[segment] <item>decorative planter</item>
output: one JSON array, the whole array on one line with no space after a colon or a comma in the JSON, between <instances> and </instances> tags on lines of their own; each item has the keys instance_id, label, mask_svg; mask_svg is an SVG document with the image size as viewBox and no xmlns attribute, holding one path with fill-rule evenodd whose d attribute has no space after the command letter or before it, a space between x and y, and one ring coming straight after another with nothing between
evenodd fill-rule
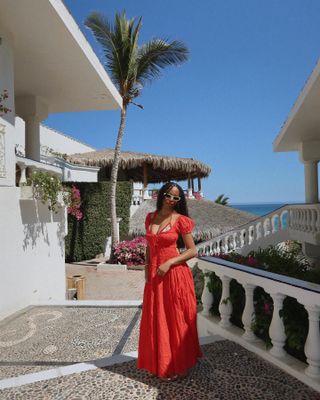
<instances>
[{"instance_id":1,"label":"decorative planter","mask_svg":"<svg viewBox=\"0 0 320 400\"><path fill-rule=\"evenodd\" d=\"M33 187L31 186L21 186L20 189L20 200L35 200L33 191Z\"/></svg>"},{"instance_id":2,"label":"decorative planter","mask_svg":"<svg viewBox=\"0 0 320 400\"><path fill-rule=\"evenodd\" d=\"M39 200L40 202L40 199L35 199L33 188L32 186L26 186L24 185L20 187L20 200ZM63 198L64 194L64 192L59 192L57 197L57 201L58 207L65 207L66 205Z\"/></svg>"}]
</instances>

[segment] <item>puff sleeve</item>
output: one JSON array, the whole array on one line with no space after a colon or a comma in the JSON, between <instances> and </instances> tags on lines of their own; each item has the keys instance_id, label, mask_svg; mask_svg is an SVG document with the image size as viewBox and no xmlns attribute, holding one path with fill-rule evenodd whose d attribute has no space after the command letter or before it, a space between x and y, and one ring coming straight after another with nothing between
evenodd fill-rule
<instances>
[{"instance_id":1,"label":"puff sleeve","mask_svg":"<svg viewBox=\"0 0 320 400\"><path fill-rule=\"evenodd\" d=\"M194 227L194 221L190 218L186 216L183 215L179 217L178 224L179 232L180 234L184 234L191 233Z\"/></svg>"}]
</instances>

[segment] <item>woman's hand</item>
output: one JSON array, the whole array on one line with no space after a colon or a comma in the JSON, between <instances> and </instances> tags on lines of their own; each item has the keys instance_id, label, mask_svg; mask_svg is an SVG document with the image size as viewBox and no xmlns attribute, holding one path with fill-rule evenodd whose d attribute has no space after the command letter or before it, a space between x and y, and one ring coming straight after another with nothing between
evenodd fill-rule
<instances>
[{"instance_id":1,"label":"woman's hand","mask_svg":"<svg viewBox=\"0 0 320 400\"><path fill-rule=\"evenodd\" d=\"M172 264L171 260L169 260L164 263L160 265L156 272L158 276L164 276L168 271L172 265Z\"/></svg>"}]
</instances>

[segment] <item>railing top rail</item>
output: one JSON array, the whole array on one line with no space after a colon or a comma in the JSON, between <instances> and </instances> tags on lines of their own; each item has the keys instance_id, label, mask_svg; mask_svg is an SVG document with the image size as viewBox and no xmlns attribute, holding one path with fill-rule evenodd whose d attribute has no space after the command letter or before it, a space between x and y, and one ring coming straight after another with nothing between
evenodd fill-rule
<instances>
[{"instance_id":1,"label":"railing top rail","mask_svg":"<svg viewBox=\"0 0 320 400\"><path fill-rule=\"evenodd\" d=\"M277 208L270 212L269 213L258 216L250 221L243 224L239 225L232 229L232 231L235 230L237 230L245 226L250 225L254 223L259 220L266 218L271 215L278 212L283 209L301 207L316 206L320 206L320 203L309 204L303 203L293 203L289 204L286 204L282 206Z\"/></svg>"},{"instance_id":2,"label":"railing top rail","mask_svg":"<svg viewBox=\"0 0 320 400\"><path fill-rule=\"evenodd\" d=\"M198 259L205 261L235 270L243 272L260 277L285 284L316 293L320 294L320 285L313 283L290 277L266 271L256 268L243 265L218 258L210 256L203 256Z\"/></svg>"},{"instance_id":3,"label":"railing top rail","mask_svg":"<svg viewBox=\"0 0 320 400\"><path fill-rule=\"evenodd\" d=\"M40 169L49 169L59 174L62 174L62 170L61 167L48 162L40 161L25 157L24 156L16 155L16 162L19 163L19 162L24 164L25 166L30 167L36 167Z\"/></svg>"},{"instance_id":4,"label":"railing top rail","mask_svg":"<svg viewBox=\"0 0 320 400\"><path fill-rule=\"evenodd\" d=\"M278 212L282 210L284 211L287 209L291 209L303 207L308 208L320 207L320 203L307 204L305 203L293 203L291 204L287 204L280 207L268 213L261 216L258 216L250 221L237 226L225 232L220 234L213 238L206 240L203 242L197 244L197 247L200 247L204 245L208 242L212 242L213 240L217 240L222 237L229 235L233 232L237 232L258 222L258 221L262 222L265 218L271 217L273 214L280 213Z\"/></svg>"}]
</instances>

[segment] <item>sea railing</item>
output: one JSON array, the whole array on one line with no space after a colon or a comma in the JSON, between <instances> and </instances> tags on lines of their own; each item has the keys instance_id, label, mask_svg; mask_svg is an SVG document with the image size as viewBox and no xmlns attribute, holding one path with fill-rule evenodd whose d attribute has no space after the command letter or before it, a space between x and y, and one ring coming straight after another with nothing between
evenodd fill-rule
<instances>
[{"instance_id":1,"label":"sea railing","mask_svg":"<svg viewBox=\"0 0 320 400\"><path fill-rule=\"evenodd\" d=\"M212 257L201 257L198 261L198 266L205 275L205 283L202 298L203 310L198 316L199 331L201 335L218 334L236 341L255 352L284 368L290 373L315 387L309 378L316 383L316 389L320 390L320 332L319 328L320 306L320 285L276 274ZM293 298L303 305L308 314L309 327L304 349L307 365L288 355L284 348L287 339L282 316L283 301L288 296ZM269 334L273 347L268 351L262 341L256 337L253 331L253 322L255 318L254 292L257 287L263 288L265 292L269 293L273 301L272 319L269 329ZM237 328L231 323L230 319L232 312L232 304L230 300L230 283L233 278L245 289L245 305L242 315L243 329ZM208 286L210 280L209 273L215 272L222 282L222 293L219 305L220 318L211 316L210 310L215 300L215 294L210 292Z\"/></svg>"},{"instance_id":2,"label":"sea railing","mask_svg":"<svg viewBox=\"0 0 320 400\"><path fill-rule=\"evenodd\" d=\"M286 205L279 208L266 215L257 218L247 223L237 227L214 238L199 244L197 246L199 256L208 256L221 253L228 253L234 251L243 254L252 250L256 250L260 247L262 248L287 240L299 240L315 244L319 244L320 222L320 204L302 204Z\"/></svg>"}]
</instances>

